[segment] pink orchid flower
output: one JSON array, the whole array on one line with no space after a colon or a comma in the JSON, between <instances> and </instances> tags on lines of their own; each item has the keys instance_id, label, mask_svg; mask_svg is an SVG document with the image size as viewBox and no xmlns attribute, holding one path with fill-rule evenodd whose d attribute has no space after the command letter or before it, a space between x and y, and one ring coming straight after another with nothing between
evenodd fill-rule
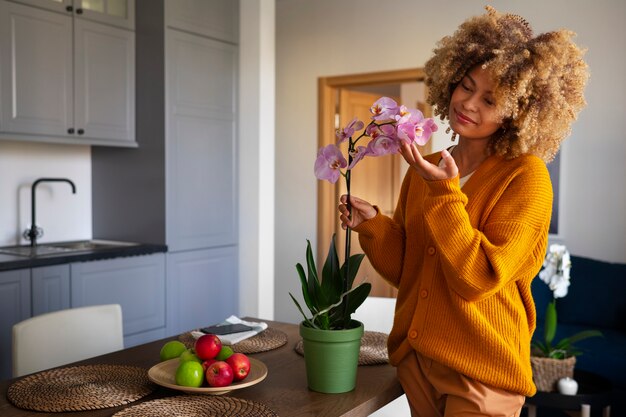
<instances>
[{"instance_id":1,"label":"pink orchid flower","mask_svg":"<svg viewBox=\"0 0 626 417\"><path fill-rule=\"evenodd\" d=\"M358 146L354 151L350 153L351 158L352 156L352 161L348 167L349 171L350 170L360 161L366 156L368 155L368 148L364 146Z\"/></svg>"},{"instance_id":2,"label":"pink orchid flower","mask_svg":"<svg viewBox=\"0 0 626 417\"><path fill-rule=\"evenodd\" d=\"M340 150L335 144L331 144L319 149L314 168L315 177L321 180L326 180L334 184L338 180L341 173L340 169L346 168L347 162Z\"/></svg>"},{"instance_id":3,"label":"pink orchid flower","mask_svg":"<svg viewBox=\"0 0 626 417\"><path fill-rule=\"evenodd\" d=\"M373 139L377 139L380 135L385 136L392 138L396 138L396 133L395 128L392 124L387 124L379 125L372 122L366 129L366 134Z\"/></svg>"},{"instance_id":4,"label":"pink orchid flower","mask_svg":"<svg viewBox=\"0 0 626 417\"><path fill-rule=\"evenodd\" d=\"M396 102L392 99L388 97L381 97L371 106L370 111L372 114L372 119L377 121L384 120L391 120L395 118L398 114L399 108Z\"/></svg>"},{"instance_id":5,"label":"pink orchid flower","mask_svg":"<svg viewBox=\"0 0 626 417\"><path fill-rule=\"evenodd\" d=\"M399 143L397 138L381 135L376 138L370 141L367 147L367 155L376 156L381 156L389 154L398 153L399 151Z\"/></svg>"},{"instance_id":6,"label":"pink orchid flower","mask_svg":"<svg viewBox=\"0 0 626 417\"><path fill-rule=\"evenodd\" d=\"M433 132L437 131L437 126L432 119L425 119L421 111L414 109L409 109L403 106L400 109L399 114L396 118L397 122L397 135L399 139L409 144L414 142L419 145L422 146L426 144L430 138Z\"/></svg>"},{"instance_id":7,"label":"pink orchid flower","mask_svg":"<svg viewBox=\"0 0 626 417\"><path fill-rule=\"evenodd\" d=\"M349 138L353 136L356 131L363 129L364 123L355 117L347 126L342 129L337 129L336 134L337 138L339 139L339 143L342 143Z\"/></svg>"},{"instance_id":8,"label":"pink orchid flower","mask_svg":"<svg viewBox=\"0 0 626 417\"><path fill-rule=\"evenodd\" d=\"M424 120L420 127L421 131L418 135L417 125L416 128L416 142L422 146L426 144L431 137L433 133L437 131L438 127L434 120L429 118Z\"/></svg>"}]
</instances>

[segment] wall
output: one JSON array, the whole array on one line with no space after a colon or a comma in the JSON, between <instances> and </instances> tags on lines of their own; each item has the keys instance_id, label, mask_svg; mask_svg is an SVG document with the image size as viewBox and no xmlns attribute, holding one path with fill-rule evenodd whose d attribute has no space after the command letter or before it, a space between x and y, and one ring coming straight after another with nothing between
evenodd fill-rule
<instances>
[{"instance_id":1,"label":"wall","mask_svg":"<svg viewBox=\"0 0 626 417\"><path fill-rule=\"evenodd\" d=\"M44 235L38 242L90 239L92 235L91 222L91 178L90 147L84 146L41 144L24 142L0 141L0 246L29 243L20 236L24 230L31 226L31 184L40 177L63 177L72 180L76 186L76 194L72 194L70 185L65 183L40 183L36 190L36 223L44 229Z\"/></svg>"},{"instance_id":2,"label":"wall","mask_svg":"<svg viewBox=\"0 0 626 417\"><path fill-rule=\"evenodd\" d=\"M100 238L161 244L166 244L165 227L165 103L164 8L163 1L137 0L135 4L136 12L136 138L139 148L129 149L106 147L93 147L92 152L93 212L93 235Z\"/></svg>"},{"instance_id":3,"label":"wall","mask_svg":"<svg viewBox=\"0 0 626 417\"><path fill-rule=\"evenodd\" d=\"M453 32L466 17L483 13L484 2L449 0L428 3L411 0L390 0L383 6L377 0L276 0L277 107L276 144L276 320L300 321L299 315L287 293L300 293L294 264L304 261L306 238L316 245L316 182L311 169L317 150L317 77L410 68L423 66L438 39ZM495 0L488 3L500 10L521 14L531 23L537 33L566 27L578 33L577 43L589 49L586 58L592 74L586 94L588 106L581 114L562 150L560 234L551 240L564 242L575 255L615 262L626 262L626 188L623 183L626 173L626 142L624 135L626 120L622 115L625 80L626 50L616 46L626 43L626 30L622 23L626 16L626 4L620 0L587 1L581 0L525 1Z\"/></svg>"},{"instance_id":4,"label":"wall","mask_svg":"<svg viewBox=\"0 0 626 417\"><path fill-rule=\"evenodd\" d=\"M239 113L239 293L240 315L274 319L274 211L275 97L275 49L274 34L275 0L245 0L240 3L240 33L239 64L240 68Z\"/></svg>"}]
</instances>

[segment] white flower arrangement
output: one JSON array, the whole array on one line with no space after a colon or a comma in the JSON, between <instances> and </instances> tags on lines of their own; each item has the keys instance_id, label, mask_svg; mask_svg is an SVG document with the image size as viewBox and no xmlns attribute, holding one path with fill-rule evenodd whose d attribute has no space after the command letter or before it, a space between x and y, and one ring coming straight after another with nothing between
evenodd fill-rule
<instances>
[{"instance_id":1,"label":"white flower arrangement","mask_svg":"<svg viewBox=\"0 0 626 417\"><path fill-rule=\"evenodd\" d=\"M566 296L568 292L568 288L570 284L570 274L571 264L570 255L565 245L555 244L551 244L543 264L544 269L540 271L539 278L546 283L553 292L553 298L562 298Z\"/></svg>"},{"instance_id":2,"label":"white flower arrangement","mask_svg":"<svg viewBox=\"0 0 626 417\"><path fill-rule=\"evenodd\" d=\"M553 299L548 304L546 309L545 318L544 335L543 340L536 340L531 343L532 353L533 356L544 357L555 359L564 359L582 354L583 353L576 348L571 344L590 337L602 336L602 333L596 330L585 330L568 337L564 338L553 344L557 328L557 322L556 299L565 297L568 292L568 288L570 284L570 276L571 262L569 253L565 245L551 244L543 264L543 268L539 273L539 278L548 285L553 294Z\"/></svg>"}]
</instances>

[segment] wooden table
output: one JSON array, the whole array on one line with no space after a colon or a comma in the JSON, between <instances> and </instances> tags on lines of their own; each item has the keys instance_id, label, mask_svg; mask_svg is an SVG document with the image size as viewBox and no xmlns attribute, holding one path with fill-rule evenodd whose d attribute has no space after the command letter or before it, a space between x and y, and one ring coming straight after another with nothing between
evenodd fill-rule
<instances>
[{"instance_id":1,"label":"wooden table","mask_svg":"<svg viewBox=\"0 0 626 417\"><path fill-rule=\"evenodd\" d=\"M293 417L304 416L327 417L342 416L347 417L366 416L402 395L403 391L396 377L395 369L389 365L376 365L360 366L358 370L356 389L351 392L340 394L324 394L311 391L307 388L304 359L292 349L300 338L297 325L264 320L268 325L286 333L289 341L283 347L266 352L252 354L251 356L265 363L268 368L268 374L265 380L256 385L227 394L265 404L282 417ZM148 400L181 394L181 392L160 387L152 394L128 405L99 410L49 414L19 409L13 406L6 398L7 389L14 380L0 381L0 417L42 416L46 415L79 417L86 416L109 416L122 409ZM167 341L176 338L167 338L72 364L111 364L140 366L148 369L158 363L160 347Z\"/></svg>"}]
</instances>

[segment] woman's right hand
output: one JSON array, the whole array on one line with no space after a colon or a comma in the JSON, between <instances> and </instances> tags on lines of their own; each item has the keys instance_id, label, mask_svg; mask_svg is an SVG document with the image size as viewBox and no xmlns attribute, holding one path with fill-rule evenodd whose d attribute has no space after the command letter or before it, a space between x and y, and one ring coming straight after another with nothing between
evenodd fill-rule
<instances>
[{"instance_id":1,"label":"woman's right hand","mask_svg":"<svg viewBox=\"0 0 626 417\"><path fill-rule=\"evenodd\" d=\"M347 195L343 194L340 198L340 204L338 207L340 214L341 226L344 230L348 227L353 228L357 226L363 222L376 216L377 211L371 204L366 201L351 195L350 198L350 210L348 210L347 199Z\"/></svg>"}]
</instances>

